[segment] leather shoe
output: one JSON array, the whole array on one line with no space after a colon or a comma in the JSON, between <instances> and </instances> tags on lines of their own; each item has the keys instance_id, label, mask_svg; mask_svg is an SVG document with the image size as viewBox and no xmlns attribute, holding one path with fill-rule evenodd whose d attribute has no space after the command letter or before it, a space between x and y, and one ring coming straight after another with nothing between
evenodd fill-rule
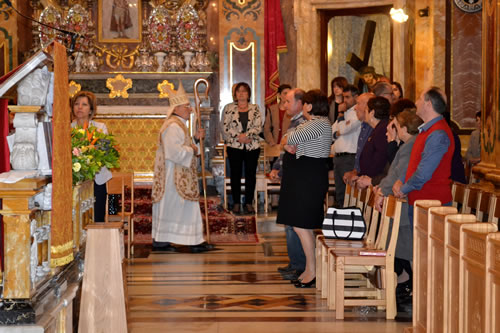
<instances>
[{"instance_id":1,"label":"leather shoe","mask_svg":"<svg viewBox=\"0 0 500 333\"><path fill-rule=\"evenodd\" d=\"M278 267L277 270L278 272L283 273L288 273L292 271L293 271L295 270L291 267L290 263L289 265L281 267Z\"/></svg>"},{"instance_id":2,"label":"leather shoe","mask_svg":"<svg viewBox=\"0 0 500 333\"><path fill-rule=\"evenodd\" d=\"M315 287L316 278L314 278L309 282L305 283L301 281L298 281L298 282L294 284L296 288L311 288Z\"/></svg>"},{"instance_id":3,"label":"leather shoe","mask_svg":"<svg viewBox=\"0 0 500 333\"><path fill-rule=\"evenodd\" d=\"M212 250L215 248L214 245L213 245L205 242L200 244L196 245L190 246L189 245L191 253L200 253Z\"/></svg>"},{"instance_id":4,"label":"leather shoe","mask_svg":"<svg viewBox=\"0 0 500 333\"><path fill-rule=\"evenodd\" d=\"M297 280L298 278L302 273L303 272L297 271L292 271L288 273L283 273L281 274L283 279L288 280Z\"/></svg>"},{"instance_id":5,"label":"leather shoe","mask_svg":"<svg viewBox=\"0 0 500 333\"><path fill-rule=\"evenodd\" d=\"M152 252L168 252L173 253L178 252L177 248L171 245L158 246L154 246L153 244L152 248Z\"/></svg>"}]
</instances>

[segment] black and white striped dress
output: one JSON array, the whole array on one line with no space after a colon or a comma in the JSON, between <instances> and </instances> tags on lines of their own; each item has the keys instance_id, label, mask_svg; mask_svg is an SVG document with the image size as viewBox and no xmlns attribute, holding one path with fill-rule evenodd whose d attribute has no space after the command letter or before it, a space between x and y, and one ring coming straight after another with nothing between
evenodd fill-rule
<instances>
[{"instance_id":1,"label":"black and white striped dress","mask_svg":"<svg viewBox=\"0 0 500 333\"><path fill-rule=\"evenodd\" d=\"M283 159L283 174L280 193L280 199L277 219L277 223L308 229L316 229L321 227L324 216L324 209L323 205L325 196L328 189L328 167L327 162L329 157L332 140L331 125L327 117L318 117L300 125L288 134L288 144L297 145L297 150L295 155L286 152Z\"/></svg>"}]
</instances>

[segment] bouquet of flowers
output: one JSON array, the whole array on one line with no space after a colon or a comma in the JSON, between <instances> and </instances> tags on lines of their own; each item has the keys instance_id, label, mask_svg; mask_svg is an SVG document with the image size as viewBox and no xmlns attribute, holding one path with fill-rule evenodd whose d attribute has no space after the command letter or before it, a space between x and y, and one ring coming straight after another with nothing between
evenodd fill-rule
<instances>
[{"instance_id":1,"label":"bouquet of flowers","mask_svg":"<svg viewBox=\"0 0 500 333\"><path fill-rule=\"evenodd\" d=\"M78 184L86 180L94 179L96 173L100 171L103 166L109 169L119 167L119 153L116 147L116 143L113 135L106 134L91 125L89 128L87 123L82 127L76 127L71 129L72 157L73 184Z\"/></svg>"}]
</instances>

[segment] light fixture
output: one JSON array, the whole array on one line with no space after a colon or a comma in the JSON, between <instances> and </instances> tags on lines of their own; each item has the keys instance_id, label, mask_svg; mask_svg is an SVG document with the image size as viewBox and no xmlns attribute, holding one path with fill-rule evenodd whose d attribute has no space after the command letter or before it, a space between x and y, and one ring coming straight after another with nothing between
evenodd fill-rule
<instances>
[{"instance_id":1,"label":"light fixture","mask_svg":"<svg viewBox=\"0 0 500 333\"><path fill-rule=\"evenodd\" d=\"M428 7L418 10L418 13L419 17L428 17L429 15L429 6L426 6Z\"/></svg>"},{"instance_id":2,"label":"light fixture","mask_svg":"<svg viewBox=\"0 0 500 333\"><path fill-rule=\"evenodd\" d=\"M397 22L402 23L407 21L408 20L408 16L401 7L400 9L391 8L390 13L392 19Z\"/></svg>"}]
</instances>

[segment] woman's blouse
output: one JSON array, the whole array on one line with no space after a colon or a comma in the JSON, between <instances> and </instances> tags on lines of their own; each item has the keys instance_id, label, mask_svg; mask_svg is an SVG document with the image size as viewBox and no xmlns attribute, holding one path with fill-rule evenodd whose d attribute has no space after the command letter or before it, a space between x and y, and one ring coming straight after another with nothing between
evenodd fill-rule
<instances>
[{"instance_id":1,"label":"woman's blouse","mask_svg":"<svg viewBox=\"0 0 500 333\"><path fill-rule=\"evenodd\" d=\"M243 130L243 126L240 117L240 113L236 102L225 105L223 112L223 137L226 144L230 147L240 149L254 150L260 148L260 139L259 135L262 130L262 117L258 105L254 104L248 104L248 122L246 131ZM247 144L244 144L238 141L238 136L244 132L251 141Z\"/></svg>"},{"instance_id":2,"label":"woman's blouse","mask_svg":"<svg viewBox=\"0 0 500 333\"><path fill-rule=\"evenodd\" d=\"M330 156L330 152L332 141L332 131L330 122L327 117L313 117L313 119L304 123L287 133L289 145L297 145L296 158L303 156L315 158L327 158Z\"/></svg>"}]
</instances>

